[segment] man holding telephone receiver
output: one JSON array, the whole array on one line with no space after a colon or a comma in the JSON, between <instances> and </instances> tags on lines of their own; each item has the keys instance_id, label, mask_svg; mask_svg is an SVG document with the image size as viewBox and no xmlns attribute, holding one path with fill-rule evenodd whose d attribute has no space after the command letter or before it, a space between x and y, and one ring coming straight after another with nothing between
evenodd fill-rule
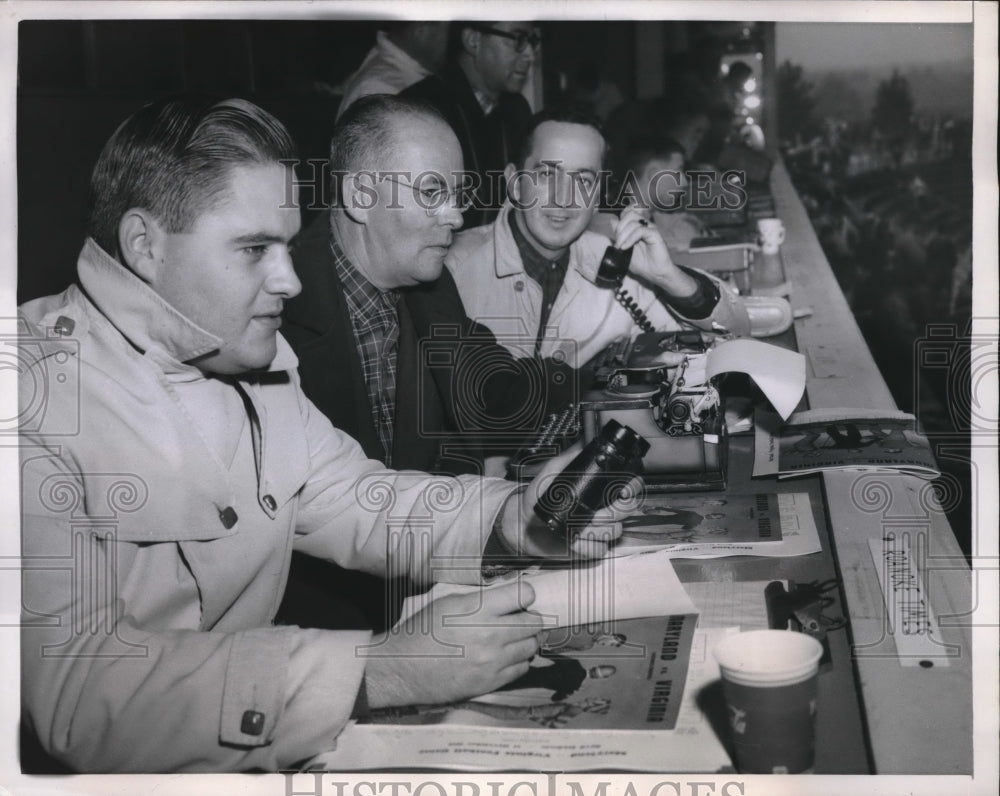
<instances>
[{"instance_id":1,"label":"man holding telephone receiver","mask_svg":"<svg viewBox=\"0 0 1000 796\"><path fill-rule=\"evenodd\" d=\"M683 325L748 334L749 319L737 296L717 280L701 272L675 265L660 234L635 207L626 208L614 229L614 250L608 251L609 239L586 229L598 208L607 143L597 123L576 111L543 111L534 117L517 152L517 161L506 166L509 199L493 224L459 233L445 261L452 273L469 316L488 326L501 341L533 338L536 356L566 355L577 366L586 363L615 340L642 330L676 330ZM513 344L510 349L523 357L526 346ZM632 252L626 276L620 268Z\"/></svg>"}]
</instances>

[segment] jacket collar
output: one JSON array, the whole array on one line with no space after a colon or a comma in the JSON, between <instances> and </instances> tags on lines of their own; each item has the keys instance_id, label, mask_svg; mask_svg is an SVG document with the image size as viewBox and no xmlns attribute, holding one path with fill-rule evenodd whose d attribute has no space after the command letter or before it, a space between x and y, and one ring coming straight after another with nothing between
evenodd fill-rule
<instances>
[{"instance_id":1,"label":"jacket collar","mask_svg":"<svg viewBox=\"0 0 1000 796\"><path fill-rule=\"evenodd\" d=\"M87 238L78 260L77 269L80 282L88 297L100 311L135 347L144 352L158 350L179 363L185 363L219 349L222 342L220 338L200 328L165 301L150 287L131 271L109 255L93 239ZM276 371L295 369L297 361L289 346L279 334L278 353L267 370Z\"/></svg>"},{"instance_id":2,"label":"jacket collar","mask_svg":"<svg viewBox=\"0 0 1000 796\"><path fill-rule=\"evenodd\" d=\"M512 216L513 206L509 198L505 202L493 224L494 256L494 264L496 276L502 278L527 273L512 228L515 222ZM580 243L579 239L569 245L567 270L574 269L582 272L578 250Z\"/></svg>"},{"instance_id":3,"label":"jacket collar","mask_svg":"<svg viewBox=\"0 0 1000 796\"><path fill-rule=\"evenodd\" d=\"M505 202L493 224L494 240L494 260L496 276L502 278L525 273L524 265L511 228L513 206L509 199Z\"/></svg>"}]
</instances>

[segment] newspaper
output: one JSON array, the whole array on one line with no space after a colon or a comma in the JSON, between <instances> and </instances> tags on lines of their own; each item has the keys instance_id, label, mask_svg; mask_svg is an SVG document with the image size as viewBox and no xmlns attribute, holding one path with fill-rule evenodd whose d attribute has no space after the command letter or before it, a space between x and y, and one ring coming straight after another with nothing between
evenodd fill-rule
<instances>
[{"instance_id":1,"label":"newspaper","mask_svg":"<svg viewBox=\"0 0 1000 796\"><path fill-rule=\"evenodd\" d=\"M779 426L770 415L759 416L756 423L754 476L777 475L782 478L830 470L886 471L901 472L927 478L940 476L928 439L917 430L913 414L882 410L826 409L801 412L791 415L786 423Z\"/></svg>"},{"instance_id":2,"label":"newspaper","mask_svg":"<svg viewBox=\"0 0 1000 796\"><path fill-rule=\"evenodd\" d=\"M746 555L781 557L804 555L822 550L808 493L771 493L745 494L700 492L647 496L639 510L623 521L623 534L611 551L613 555L626 555L639 551L662 550L671 557L704 558Z\"/></svg>"}]
</instances>

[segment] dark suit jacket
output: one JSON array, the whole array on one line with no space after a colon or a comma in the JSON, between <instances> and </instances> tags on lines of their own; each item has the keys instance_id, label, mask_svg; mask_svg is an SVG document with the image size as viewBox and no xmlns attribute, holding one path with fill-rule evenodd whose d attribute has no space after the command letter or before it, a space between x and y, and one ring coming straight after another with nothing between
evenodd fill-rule
<instances>
[{"instance_id":1,"label":"dark suit jacket","mask_svg":"<svg viewBox=\"0 0 1000 796\"><path fill-rule=\"evenodd\" d=\"M515 359L487 328L469 320L448 268L436 282L402 290L399 302L399 338L396 362L396 413L392 454L392 467L453 474L481 472L482 458L492 452L508 452L537 429L547 413L564 407L578 395L577 373L564 364L550 360ZM347 304L330 249L330 216L327 211L314 220L300 235L292 255L303 292L286 304L282 331L298 356L303 391L335 425L355 438L371 459L385 458L376 430ZM414 592L413 584L398 580L389 582L294 553L285 594L276 620L283 623L326 628L369 627L377 631L394 625L405 595Z\"/></svg>"},{"instance_id":2,"label":"dark suit jacket","mask_svg":"<svg viewBox=\"0 0 1000 796\"><path fill-rule=\"evenodd\" d=\"M482 458L492 452L508 452L534 432L546 415L577 399L577 374L566 365L551 360L515 359L486 328L468 319L450 272L445 268L437 282L403 290L398 307L400 327L397 356L396 411L392 457L392 467L456 474L481 472ZM302 286L301 294L287 303L282 331L298 355L302 387L307 396L338 427L356 438L370 458L385 458L375 427L346 301L336 270L330 245L329 213L323 213L301 233L292 255ZM413 585L401 580L389 582L294 553L288 583L277 621L307 627L336 628L369 627L377 631L390 627L398 617L403 598L414 591Z\"/></svg>"},{"instance_id":3,"label":"dark suit jacket","mask_svg":"<svg viewBox=\"0 0 1000 796\"><path fill-rule=\"evenodd\" d=\"M509 452L537 429L547 413L564 407L578 395L577 374L565 364L548 360L518 359L497 342L491 331L468 318L450 273L445 268L437 281L402 290L398 307L400 327L397 358L395 422L392 467L451 473L476 472L484 454ZM354 436L371 458L384 458L375 427L343 290L338 280L329 243L329 215L324 213L303 232L292 255L303 288L301 294L287 303L283 332L299 356L299 369L305 393L336 426Z\"/></svg>"},{"instance_id":4,"label":"dark suit jacket","mask_svg":"<svg viewBox=\"0 0 1000 796\"><path fill-rule=\"evenodd\" d=\"M462 146L465 170L478 174L481 181L475 206L465 214L464 228L482 225L493 221L506 196L505 183L502 174L504 167L515 159L515 150L532 117L530 106L522 94L506 93L501 95L496 106L487 117L483 111L466 76L460 67L453 65L438 75L432 75L401 92L401 96L422 100L437 109L451 125Z\"/></svg>"}]
</instances>

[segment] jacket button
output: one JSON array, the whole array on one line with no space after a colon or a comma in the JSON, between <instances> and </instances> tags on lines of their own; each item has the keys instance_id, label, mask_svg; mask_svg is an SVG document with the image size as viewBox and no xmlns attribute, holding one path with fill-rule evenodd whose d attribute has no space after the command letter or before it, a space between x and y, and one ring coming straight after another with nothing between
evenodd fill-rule
<instances>
[{"instance_id":1,"label":"jacket button","mask_svg":"<svg viewBox=\"0 0 1000 796\"><path fill-rule=\"evenodd\" d=\"M65 316L59 316L56 321L53 329L55 333L61 336L68 336L72 334L75 328L75 321L72 319Z\"/></svg>"},{"instance_id":2,"label":"jacket button","mask_svg":"<svg viewBox=\"0 0 1000 796\"><path fill-rule=\"evenodd\" d=\"M248 710L243 713L241 721L241 732L247 735L258 736L262 734L264 728L265 714L252 710Z\"/></svg>"},{"instance_id":3,"label":"jacket button","mask_svg":"<svg viewBox=\"0 0 1000 796\"><path fill-rule=\"evenodd\" d=\"M238 517L235 511L232 507L227 507L219 512L220 519L222 523L227 530L232 528L236 524Z\"/></svg>"},{"instance_id":4,"label":"jacket button","mask_svg":"<svg viewBox=\"0 0 1000 796\"><path fill-rule=\"evenodd\" d=\"M514 288L516 292L524 292L524 281L519 280L514 283Z\"/></svg>"},{"instance_id":5,"label":"jacket button","mask_svg":"<svg viewBox=\"0 0 1000 796\"><path fill-rule=\"evenodd\" d=\"M276 499L270 494L266 494L263 498L263 502L267 509L271 511L275 511L277 507Z\"/></svg>"}]
</instances>

